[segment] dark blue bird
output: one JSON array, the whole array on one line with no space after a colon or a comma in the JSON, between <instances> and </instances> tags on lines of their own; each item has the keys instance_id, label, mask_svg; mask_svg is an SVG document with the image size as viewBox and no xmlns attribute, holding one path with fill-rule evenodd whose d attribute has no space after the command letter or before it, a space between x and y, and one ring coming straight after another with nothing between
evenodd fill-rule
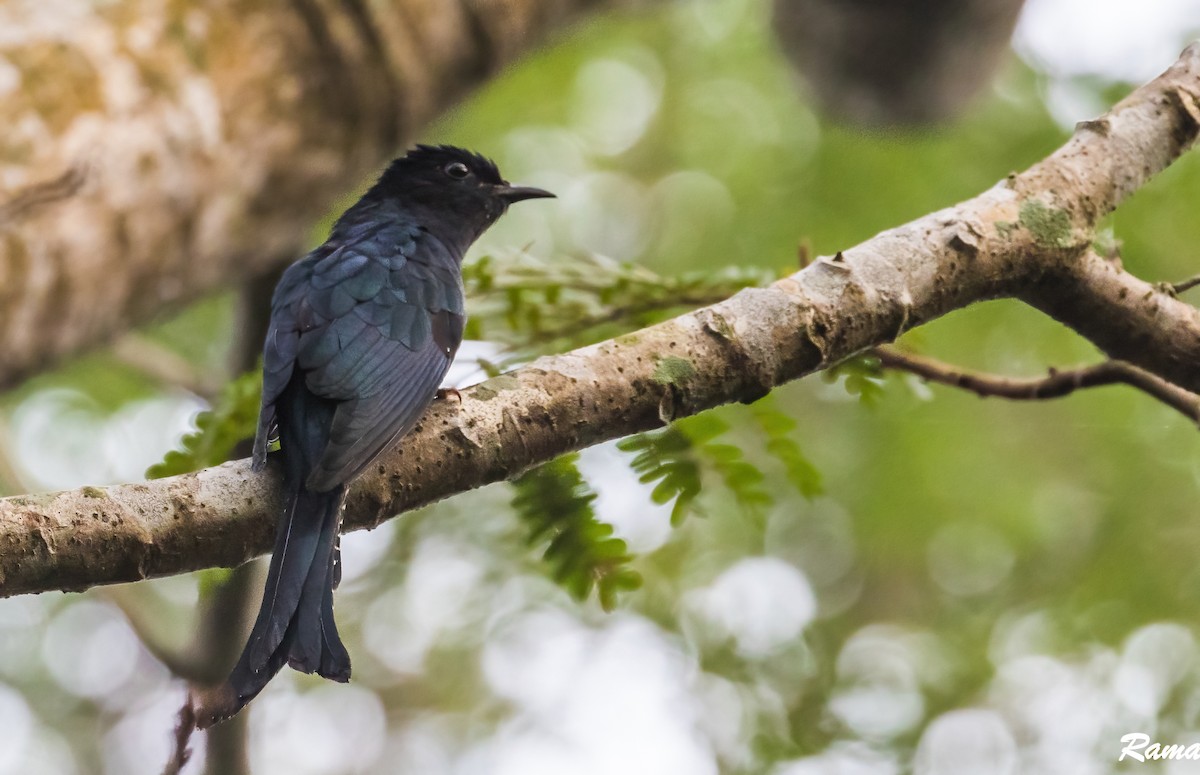
<instances>
[{"instance_id":1,"label":"dark blue bird","mask_svg":"<svg viewBox=\"0 0 1200 775\"><path fill-rule=\"evenodd\" d=\"M269 439L278 435L283 472L284 502L260 611L244 650L225 685L201 704L199 725L206 726L234 714L250 701L284 665L342 682L350 679L350 660L334 622L332 596L341 574L337 538L347 485L414 425L433 398L461 342L465 320L461 260L469 247L513 202L554 195L540 189L509 185L489 159L451 146L419 146L391 164L371 189L337 221L327 241L287 269L274 292L264 352L263 396L253 456L255 470L265 467Z\"/></svg>"}]
</instances>

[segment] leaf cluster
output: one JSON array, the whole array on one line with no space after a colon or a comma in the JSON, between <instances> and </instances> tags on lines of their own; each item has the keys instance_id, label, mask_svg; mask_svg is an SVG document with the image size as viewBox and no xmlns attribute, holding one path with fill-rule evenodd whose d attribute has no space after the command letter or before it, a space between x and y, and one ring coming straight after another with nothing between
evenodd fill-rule
<instances>
[{"instance_id":1,"label":"leaf cluster","mask_svg":"<svg viewBox=\"0 0 1200 775\"><path fill-rule=\"evenodd\" d=\"M826 382L835 382L841 378L845 389L851 396L856 396L863 405L876 406L882 397L885 375L879 359L871 354L867 353L851 357L827 369L822 375Z\"/></svg>"},{"instance_id":2,"label":"leaf cluster","mask_svg":"<svg viewBox=\"0 0 1200 775\"><path fill-rule=\"evenodd\" d=\"M774 279L767 271L758 268L733 266L717 271L687 273L676 277L663 276L643 266L592 255L552 262L543 261L521 251L508 254L486 256L463 266L464 280L472 303L466 338L485 338L503 344L518 356L562 349L595 341L622 328L645 326L678 309L700 306L721 300L746 287L762 285Z\"/></svg>"},{"instance_id":3,"label":"leaf cluster","mask_svg":"<svg viewBox=\"0 0 1200 775\"><path fill-rule=\"evenodd\" d=\"M749 517L759 519L774 502L774 496L764 485L765 474L748 458L742 446L716 440L729 432L731 426L715 410L680 420L662 430L634 435L618 443L618 449L635 455L631 465L644 484L656 483L651 493L652 501L659 504L672 503L671 523L679 526L690 512L698 512L695 501L703 486L706 472L714 473ZM821 492L820 474L803 454L793 435L797 422L775 407L769 395L749 409L751 422L744 425L761 436L765 453L781 464L787 481L806 497L811 498Z\"/></svg>"},{"instance_id":4,"label":"leaf cluster","mask_svg":"<svg viewBox=\"0 0 1200 775\"><path fill-rule=\"evenodd\" d=\"M515 495L512 501L513 508L529 527L528 541L531 546L547 544L542 556L550 568L552 578L580 601L586 600L594 586L604 611L614 610L619 593L640 588L642 581L640 574L628 566L632 559L623 540L613 536L613 527L597 518L594 508L595 494L587 485L578 468L578 453L565 455L530 470L513 481Z\"/></svg>"},{"instance_id":5,"label":"leaf cluster","mask_svg":"<svg viewBox=\"0 0 1200 775\"><path fill-rule=\"evenodd\" d=\"M162 461L151 466L146 473L148 478L155 479L186 473L222 463L230 458L238 444L254 434L261 400L261 371L257 369L245 373L225 385L210 410L199 413L195 420L196 430L184 436L181 441L181 448L168 452Z\"/></svg>"}]
</instances>

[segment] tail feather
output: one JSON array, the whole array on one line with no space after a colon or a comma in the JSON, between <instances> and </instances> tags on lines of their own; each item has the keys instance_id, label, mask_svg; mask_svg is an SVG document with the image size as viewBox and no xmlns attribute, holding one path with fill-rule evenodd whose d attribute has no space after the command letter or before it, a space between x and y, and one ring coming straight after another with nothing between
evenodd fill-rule
<instances>
[{"instance_id":1,"label":"tail feather","mask_svg":"<svg viewBox=\"0 0 1200 775\"><path fill-rule=\"evenodd\" d=\"M204 704L202 725L206 726L233 715L253 699L286 663L306 673L315 672L325 677L342 682L349 680L351 669L349 655L340 639L333 618L332 598L337 537L345 488L341 487L326 493L312 493L302 487L289 499L281 517L276 550L272 556L263 602L246 646L217 699Z\"/></svg>"},{"instance_id":2,"label":"tail feather","mask_svg":"<svg viewBox=\"0 0 1200 775\"><path fill-rule=\"evenodd\" d=\"M290 497L281 517L264 591L262 604L248 643L246 658L251 666L263 666L284 640L286 631L301 603L304 587L313 576L324 576L330 551L325 541L326 523L330 521L330 512L340 510L341 492L311 493L302 488Z\"/></svg>"},{"instance_id":3,"label":"tail feather","mask_svg":"<svg viewBox=\"0 0 1200 775\"><path fill-rule=\"evenodd\" d=\"M322 492L310 491L305 484L326 447L337 402L312 395L306 387L304 375L297 370L278 400L278 427L282 448L284 507L280 516L262 604L246 646L224 686L202 693L197 725L206 727L236 713L256 696L285 664L343 682L350 678L350 660L333 620L332 594L341 574L338 533L346 488L344 484Z\"/></svg>"},{"instance_id":4,"label":"tail feather","mask_svg":"<svg viewBox=\"0 0 1200 775\"><path fill-rule=\"evenodd\" d=\"M332 625L332 594L329 595L330 616L326 617L324 604L327 590L331 594L334 580L333 576L340 509L326 513L321 529L316 556L303 583L294 620L295 631L289 647L289 666L306 673L321 672L323 659L328 649L327 644L326 619ZM336 628L331 636L337 640Z\"/></svg>"},{"instance_id":5,"label":"tail feather","mask_svg":"<svg viewBox=\"0 0 1200 775\"><path fill-rule=\"evenodd\" d=\"M325 645L318 674L326 678L345 683L350 679L351 669L349 654L339 636L333 614L333 587L329 586L324 592L321 615L322 633Z\"/></svg>"}]
</instances>

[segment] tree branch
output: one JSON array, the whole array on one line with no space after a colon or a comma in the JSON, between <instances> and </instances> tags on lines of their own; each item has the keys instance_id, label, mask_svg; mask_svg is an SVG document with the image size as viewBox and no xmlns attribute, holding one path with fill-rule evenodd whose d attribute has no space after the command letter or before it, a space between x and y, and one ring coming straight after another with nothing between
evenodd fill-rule
<instances>
[{"instance_id":1,"label":"tree branch","mask_svg":"<svg viewBox=\"0 0 1200 775\"><path fill-rule=\"evenodd\" d=\"M1088 339L1112 359L1126 361L1153 373L1192 392L1200 392L1200 311L1163 290L1162 286L1144 281L1124 271L1118 263L1089 250L1073 260L1049 265L1043 274L1018 292L1018 298L1068 326Z\"/></svg>"},{"instance_id":2,"label":"tree branch","mask_svg":"<svg viewBox=\"0 0 1200 775\"><path fill-rule=\"evenodd\" d=\"M403 511L507 477L566 452L643 430L731 401L751 401L777 386L894 339L904 331L974 302L1018 294L1081 331L1107 351L1136 351L1132 362L1187 389L1200 389L1200 325L1196 311L1089 252L1095 222L1194 144L1200 125L1200 45L1194 45L1162 76L1131 94L1101 119L1081 125L1070 140L1048 159L961 204L892 229L834 257L824 257L768 288L744 290L725 301L616 339L536 362L461 392L462 401L438 401L415 430L354 485L346 510L347 529L370 527ZM245 460L170 479L0 500L0 594L71 589L238 563L269 549L278 505L276 474L254 475ZM1128 289L1144 287L1148 295L1129 294Z\"/></svg>"},{"instance_id":3,"label":"tree branch","mask_svg":"<svg viewBox=\"0 0 1200 775\"><path fill-rule=\"evenodd\" d=\"M1090 366L1068 370L1051 369L1048 377L1027 379L1013 378L967 370L931 358L903 352L887 346L879 346L872 351L883 367L910 372L928 381L972 391L981 397L999 397L1011 400L1044 400L1064 397L1081 389L1123 383L1142 391L1189 418L1194 423L1200 423L1200 396L1182 389L1154 375L1122 361L1108 361Z\"/></svg>"}]
</instances>

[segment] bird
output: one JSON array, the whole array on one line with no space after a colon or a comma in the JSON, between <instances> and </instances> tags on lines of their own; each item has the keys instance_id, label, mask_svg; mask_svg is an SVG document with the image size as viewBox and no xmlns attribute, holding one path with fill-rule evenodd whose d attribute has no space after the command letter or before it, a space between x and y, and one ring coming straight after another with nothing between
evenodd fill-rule
<instances>
[{"instance_id":1,"label":"bird","mask_svg":"<svg viewBox=\"0 0 1200 775\"><path fill-rule=\"evenodd\" d=\"M336 221L326 241L285 270L273 293L263 353L262 397L251 467L261 472L267 464L269 444L278 438L284 496L261 606L244 649L226 681L198 700L197 726L204 728L230 717L247 705L285 665L343 683L350 679L351 663L333 616L333 593L342 576L338 535L348 485L415 425L436 394L462 340L466 316L461 264L469 246L515 202L555 196L544 189L509 184L489 158L455 146L418 145L390 163L366 193Z\"/></svg>"}]
</instances>

